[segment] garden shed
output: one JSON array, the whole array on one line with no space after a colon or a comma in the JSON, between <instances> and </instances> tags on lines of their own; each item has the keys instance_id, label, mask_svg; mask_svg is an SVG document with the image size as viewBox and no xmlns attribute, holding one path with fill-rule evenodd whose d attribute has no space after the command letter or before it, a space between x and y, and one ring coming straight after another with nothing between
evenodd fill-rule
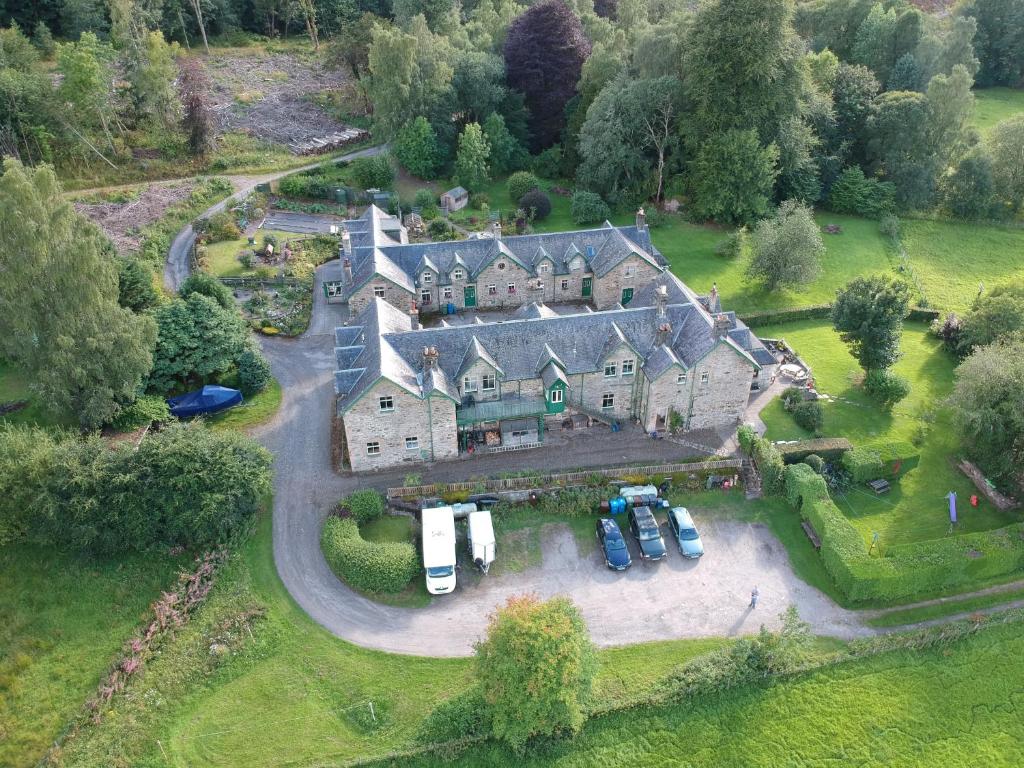
<instances>
[{"instance_id":1,"label":"garden shed","mask_svg":"<svg viewBox=\"0 0 1024 768\"><path fill-rule=\"evenodd\" d=\"M463 208L469 203L469 194L467 190L460 185L440 195L441 207L449 213Z\"/></svg>"}]
</instances>

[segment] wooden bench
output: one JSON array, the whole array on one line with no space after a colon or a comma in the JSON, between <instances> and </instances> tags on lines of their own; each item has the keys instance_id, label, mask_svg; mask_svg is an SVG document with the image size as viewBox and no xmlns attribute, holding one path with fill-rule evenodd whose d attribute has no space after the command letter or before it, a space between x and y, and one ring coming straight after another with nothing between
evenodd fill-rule
<instances>
[{"instance_id":1,"label":"wooden bench","mask_svg":"<svg viewBox=\"0 0 1024 768\"><path fill-rule=\"evenodd\" d=\"M867 483L868 487L872 489L877 495L881 495L890 491L890 483L884 479L876 479Z\"/></svg>"},{"instance_id":2,"label":"wooden bench","mask_svg":"<svg viewBox=\"0 0 1024 768\"><path fill-rule=\"evenodd\" d=\"M805 520L801 522L801 526L816 550L820 550L821 546L821 541L818 535L809 521Z\"/></svg>"}]
</instances>

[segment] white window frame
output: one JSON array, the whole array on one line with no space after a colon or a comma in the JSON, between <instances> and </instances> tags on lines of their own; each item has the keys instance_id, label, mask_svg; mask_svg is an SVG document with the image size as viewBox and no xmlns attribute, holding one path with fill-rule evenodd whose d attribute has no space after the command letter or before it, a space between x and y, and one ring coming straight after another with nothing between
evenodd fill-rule
<instances>
[{"instance_id":1,"label":"white window frame","mask_svg":"<svg viewBox=\"0 0 1024 768\"><path fill-rule=\"evenodd\" d=\"M517 291L516 284L514 283L508 283L507 288L507 292L511 295L515 295Z\"/></svg>"},{"instance_id":2,"label":"white window frame","mask_svg":"<svg viewBox=\"0 0 1024 768\"><path fill-rule=\"evenodd\" d=\"M635 359L629 358L625 359L621 362L621 375L626 376L634 374L635 368Z\"/></svg>"},{"instance_id":3,"label":"white window frame","mask_svg":"<svg viewBox=\"0 0 1024 768\"><path fill-rule=\"evenodd\" d=\"M464 279L464 271L460 268L456 268L452 273L452 280L460 280Z\"/></svg>"},{"instance_id":4,"label":"white window frame","mask_svg":"<svg viewBox=\"0 0 1024 768\"><path fill-rule=\"evenodd\" d=\"M517 438L521 439L529 435L529 430L514 430L510 433L512 438Z\"/></svg>"},{"instance_id":5,"label":"white window frame","mask_svg":"<svg viewBox=\"0 0 1024 768\"><path fill-rule=\"evenodd\" d=\"M445 300L451 300L453 297L453 291L452 287L444 287L442 290L442 295Z\"/></svg>"},{"instance_id":6,"label":"white window frame","mask_svg":"<svg viewBox=\"0 0 1024 768\"><path fill-rule=\"evenodd\" d=\"M602 410L614 409L614 400L615 396L614 393L604 393L602 396Z\"/></svg>"},{"instance_id":7,"label":"white window frame","mask_svg":"<svg viewBox=\"0 0 1024 768\"><path fill-rule=\"evenodd\" d=\"M432 273L426 271L422 274L421 281L423 284L428 285L433 283L433 277Z\"/></svg>"},{"instance_id":8,"label":"white window frame","mask_svg":"<svg viewBox=\"0 0 1024 768\"><path fill-rule=\"evenodd\" d=\"M562 291L566 291L570 289L570 281L567 279L562 279L560 286Z\"/></svg>"},{"instance_id":9,"label":"white window frame","mask_svg":"<svg viewBox=\"0 0 1024 768\"><path fill-rule=\"evenodd\" d=\"M614 378L617 374L617 364L614 362L610 362L605 364L604 369L604 378Z\"/></svg>"},{"instance_id":10,"label":"white window frame","mask_svg":"<svg viewBox=\"0 0 1024 768\"><path fill-rule=\"evenodd\" d=\"M467 376L463 378L463 393L474 393L478 391L478 385L477 380L471 377Z\"/></svg>"},{"instance_id":11,"label":"white window frame","mask_svg":"<svg viewBox=\"0 0 1024 768\"><path fill-rule=\"evenodd\" d=\"M582 269L582 258L577 256L570 263L570 271L578 271Z\"/></svg>"},{"instance_id":12,"label":"white window frame","mask_svg":"<svg viewBox=\"0 0 1024 768\"><path fill-rule=\"evenodd\" d=\"M624 277L634 277L636 266L631 264L624 267Z\"/></svg>"},{"instance_id":13,"label":"white window frame","mask_svg":"<svg viewBox=\"0 0 1024 768\"><path fill-rule=\"evenodd\" d=\"M392 395L379 396L379 408L381 413L392 412L395 410L394 399Z\"/></svg>"},{"instance_id":14,"label":"white window frame","mask_svg":"<svg viewBox=\"0 0 1024 768\"><path fill-rule=\"evenodd\" d=\"M481 378L481 391L494 391L496 388L496 376L493 372L489 374L483 374ZM490 386L487 385L489 381Z\"/></svg>"},{"instance_id":15,"label":"white window frame","mask_svg":"<svg viewBox=\"0 0 1024 768\"><path fill-rule=\"evenodd\" d=\"M709 383L710 375L709 370L702 370L701 373L700 384L705 385Z\"/></svg>"},{"instance_id":16,"label":"white window frame","mask_svg":"<svg viewBox=\"0 0 1024 768\"><path fill-rule=\"evenodd\" d=\"M381 446L379 441L370 441L366 443L366 454L369 456L377 456L381 454Z\"/></svg>"},{"instance_id":17,"label":"white window frame","mask_svg":"<svg viewBox=\"0 0 1024 768\"><path fill-rule=\"evenodd\" d=\"M685 370L677 375L677 384L685 384L688 378L688 374Z\"/></svg>"},{"instance_id":18,"label":"white window frame","mask_svg":"<svg viewBox=\"0 0 1024 768\"><path fill-rule=\"evenodd\" d=\"M490 284L486 286L487 290L487 295L497 295L497 288L496 284Z\"/></svg>"},{"instance_id":19,"label":"white window frame","mask_svg":"<svg viewBox=\"0 0 1024 768\"><path fill-rule=\"evenodd\" d=\"M418 450L418 436L413 436L409 437L405 437L405 450Z\"/></svg>"},{"instance_id":20,"label":"white window frame","mask_svg":"<svg viewBox=\"0 0 1024 768\"><path fill-rule=\"evenodd\" d=\"M550 264L546 263L539 264L538 272L541 274L548 274L550 271Z\"/></svg>"},{"instance_id":21,"label":"white window frame","mask_svg":"<svg viewBox=\"0 0 1024 768\"><path fill-rule=\"evenodd\" d=\"M385 298L386 294L386 290L385 286L381 285L375 285L373 289L375 297L381 298Z\"/></svg>"},{"instance_id":22,"label":"white window frame","mask_svg":"<svg viewBox=\"0 0 1024 768\"><path fill-rule=\"evenodd\" d=\"M553 404L558 404L563 402L563 398L564 392L561 388L555 388L550 390L550 402Z\"/></svg>"},{"instance_id":23,"label":"white window frame","mask_svg":"<svg viewBox=\"0 0 1024 768\"><path fill-rule=\"evenodd\" d=\"M425 288L421 290L420 299L421 304L428 304L432 303L432 294L430 289Z\"/></svg>"}]
</instances>

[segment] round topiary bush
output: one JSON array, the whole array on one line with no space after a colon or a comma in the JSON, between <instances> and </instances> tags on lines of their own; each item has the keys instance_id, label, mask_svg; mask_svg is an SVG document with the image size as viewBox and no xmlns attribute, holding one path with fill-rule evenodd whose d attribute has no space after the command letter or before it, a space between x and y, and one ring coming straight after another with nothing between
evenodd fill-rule
<instances>
[{"instance_id":1,"label":"round topiary bush","mask_svg":"<svg viewBox=\"0 0 1024 768\"><path fill-rule=\"evenodd\" d=\"M321 538L321 548L329 565L336 575L351 586L364 591L380 593L395 593L401 591L421 571L415 546L408 542L369 542L362 538L356 519L331 516L325 523Z\"/></svg>"},{"instance_id":2,"label":"round topiary bush","mask_svg":"<svg viewBox=\"0 0 1024 768\"><path fill-rule=\"evenodd\" d=\"M544 219L551 213L552 205L549 196L539 189L533 189L526 193L523 197L519 199L519 206L523 211L532 216L534 220L539 221Z\"/></svg>"},{"instance_id":3,"label":"round topiary bush","mask_svg":"<svg viewBox=\"0 0 1024 768\"><path fill-rule=\"evenodd\" d=\"M539 187L539 179L532 173L528 171L517 171L508 177L507 186L509 197L513 200L518 201L528 192Z\"/></svg>"},{"instance_id":4,"label":"round topiary bush","mask_svg":"<svg viewBox=\"0 0 1024 768\"><path fill-rule=\"evenodd\" d=\"M803 463L811 467L817 474L822 475L825 469L825 462L821 456L812 453L808 455L803 459Z\"/></svg>"},{"instance_id":5,"label":"round topiary bush","mask_svg":"<svg viewBox=\"0 0 1024 768\"><path fill-rule=\"evenodd\" d=\"M816 433L822 428L824 417L823 409L820 403L812 400L799 403L792 408L794 419L799 426L806 430Z\"/></svg>"}]
</instances>

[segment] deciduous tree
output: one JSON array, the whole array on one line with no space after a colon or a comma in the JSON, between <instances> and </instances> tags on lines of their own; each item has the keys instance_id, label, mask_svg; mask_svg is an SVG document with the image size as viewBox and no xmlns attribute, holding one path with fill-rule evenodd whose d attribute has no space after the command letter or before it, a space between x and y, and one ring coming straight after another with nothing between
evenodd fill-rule
<instances>
[{"instance_id":1,"label":"deciduous tree","mask_svg":"<svg viewBox=\"0 0 1024 768\"><path fill-rule=\"evenodd\" d=\"M762 281L769 291L784 286L799 286L813 281L821 273L821 259L825 251L820 231L810 208L794 200L782 202L774 217L759 221L752 234L752 258L747 271L750 277Z\"/></svg>"},{"instance_id":2,"label":"deciduous tree","mask_svg":"<svg viewBox=\"0 0 1024 768\"><path fill-rule=\"evenodd\" d=\"M1024 78L1024 0L965 0L957 7L957 13L974 18L978 24L973 46L980 63L977 78L979 86L986 87L997 85L1018 86Z\"/></svg>"},{"instance_id":3,"label":"deciduous tree","mask_svg":"<svg viewBox=\"0 0 1024 768\"><path fill-rule=\"evenodd\" d=\"M401 128L391 146L393 154L399 163L414 176L425 179L433 179L438 171L441 160L441 155L436 134L429 121L424 116L417 116L414 120Z\"/></svg>"},{"instance_id":4,"label":"deciduous tree","mask_svg":"<svg viewBox=\"0 0 1024 768\"><path fill-rule=\"evenodd\" d=\"M910 287L904 281L881 275L867 277L859 277L850 282L838 295L832 311L833 325L865 371L890 368L900 357L899 346L904 320L909 313Z\"/></svg>"},{"instance_id":5,"label":"deciduous tree","mask_svg":"<svg viewBox=\"0 0 1024 768\"><path fill-rule=\"evenodd\" d=\"M464 129L458 140L458 149L455 162L455 175L461 185L471 192L480 190L486 185L490 178L489 171L490 146L478 123L470 123Z\"/></svg>"},{"instance_id":6,"label":"deciduous tree","mask_svg":"<svg viewBox=\"0 0 1024 768\"><path fill-rule=\"evenodd\" d=\"M1014 211L1019 211L1024 205L1024 114L1019 114L998 123L988 136L986 142L992 157L992 171L996 194L1002 203Z\"/></svg>"}]
</instances>

